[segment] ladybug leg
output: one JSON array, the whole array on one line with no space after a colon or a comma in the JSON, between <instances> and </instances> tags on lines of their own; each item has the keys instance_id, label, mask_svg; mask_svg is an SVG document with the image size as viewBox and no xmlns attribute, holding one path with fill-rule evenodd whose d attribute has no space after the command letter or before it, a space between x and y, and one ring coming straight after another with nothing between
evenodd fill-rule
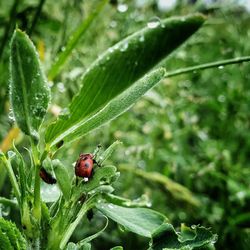
<instances>
[{"instance_id":1,"label":"ladybug leg","mask_svg":"<svg viewBox=\"0 0 250 250\"><path fill-rule=\"evenodd\" d=\"M101 167L101 165L94 159L93 158L93 163L97 165L99 167Z\"/></svg>"}]
</instances>

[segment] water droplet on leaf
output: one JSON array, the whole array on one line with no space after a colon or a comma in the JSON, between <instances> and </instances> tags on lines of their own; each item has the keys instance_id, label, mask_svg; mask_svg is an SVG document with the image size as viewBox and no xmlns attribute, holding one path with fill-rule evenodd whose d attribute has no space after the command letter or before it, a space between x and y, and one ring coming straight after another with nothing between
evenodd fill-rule
<instances>
[{"instance_id":1,"label":"water droplet on leaf","mask_svg":"<svg viewBox=\"0 0 250 250\"><path fill-rule=\"evenodd\" d=\"M123 52L125 52L126 51L128 47L128 43L126 42L123 44L122 45L120 48L120 51Z\"/></svg>"},{"instance_id":2,"label":"water droplet on leaf","mask_svg":"<svg viewBox=\"0 0 250 250\"><path fill-rule=\"evenodd\" d=\"M152 29L157 28L160 24L161 26L161 22L160 18L156 17L152 17L154 18L151 18L147 24L147 27Z\"/></svg>"},{"instance_id":3,"label":"water droplet on leaf","mask_svg":"<svg viewBox=\"0 0 250 250\"><path fill-rule=\"evenodd\" d=\"M119 12L123 13L127 11L128 9L128 8L127 4L121 3L122 4L118 4L117 9Z\"/></svg>"}]
</instances>

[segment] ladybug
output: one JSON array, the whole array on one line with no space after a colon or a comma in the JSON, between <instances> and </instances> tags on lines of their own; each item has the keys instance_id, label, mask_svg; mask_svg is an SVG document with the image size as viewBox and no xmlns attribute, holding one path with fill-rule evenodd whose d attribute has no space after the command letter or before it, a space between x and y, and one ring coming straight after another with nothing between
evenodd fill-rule
<instances>
[{"instance_id":1,"label":"ladybug","mask_svg":"<svg viewBox=\"0 0 250 250\"><path fill-rule=\"evenodd\" d=\"M76 163L75 168L75 172L76 176L78 176L84 178L88 178L92 177L93 173L93 167L96 162L94 159L94 155L89 153L85 154L80 154L79 158Z\"/></svg>"},{"instance_id":2,"label":"ladybug","mask_svg":"<svg viewBox=\"0 0 250 250\"><path fill-rule=\"evenodd\" d=\"M45 170L46 169L42 167L40 171L40 174L39 174L43 181L48 184L55 184L57 182L55 178L49 173Z\"/></svg>"}]
</instances>

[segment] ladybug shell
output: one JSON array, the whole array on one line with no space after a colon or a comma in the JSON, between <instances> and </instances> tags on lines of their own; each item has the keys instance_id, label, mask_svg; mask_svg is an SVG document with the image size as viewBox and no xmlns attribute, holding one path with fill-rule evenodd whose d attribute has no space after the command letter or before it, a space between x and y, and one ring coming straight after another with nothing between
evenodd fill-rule
<instances>
[{"instance_id":1,"label":"ladybug shell","mask_svg":"<svg viewBox=\"0 0 250 250\"><path fill-rule=\"evenodd\" d=\"M94 163L93 156L92 154L81 154L77 162L76 163L75 168L75 172L76 176L78 176L84 178L90 178L92 175L93 171L93 167Z\"/></svg>"}]
</instances>

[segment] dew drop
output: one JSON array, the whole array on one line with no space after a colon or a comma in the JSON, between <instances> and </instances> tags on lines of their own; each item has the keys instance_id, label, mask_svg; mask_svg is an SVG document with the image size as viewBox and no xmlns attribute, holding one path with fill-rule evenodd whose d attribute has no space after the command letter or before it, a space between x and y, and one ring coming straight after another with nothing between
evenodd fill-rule
<instances>
[{"instance_id":1,"label":"dew drop","mask_svg":"<svg viewBox=\"0 0 250 250\"><path fill-rule=\"evenodd\" d=\"M65 51L67 49L63 46L61 49L61 51Z\"/></svg>"},{"instance_id":2,"label":"dew drop","mask_svg":"<svg viewBox=\"0 0 250 250\"><path fill-rule=\"evenodd\" d=\"M224 67L225 66L221 65L217 68L220 69L224 69Z\"/></svg>"},{"instance_id":3,"label":"dew drop","mask_svg":"<svg viewBox=\"0 0 250 250\"><path fill-rule=\"evenodd\" d=\"M123 52L125 52L126 51L128 47L128 43L126 42L123 44L122 45L120 48L120 51Z\"/></svg>"},{"instance_id":4,"label":"dew drop","mask_svg":"<svg viewBox=\"0 0 250 250\"><path fill-rule=\"evenodd\" d=\"M111 53L115 50L113 49L115 48L111 47L107 50Z\"/></svg>"},{"instance_id":5,"label":"dew drop","mask_svg":"<svg viewBox=\"0 0 250 250\"><path fill-rule=\"evenodd\" d=\"M145 40L145 38L143 34L139 37L139 41L141 42L144 42Z\"/></svg>"},{"instance_id":6,"label":"dew drop","mask_svg":"<svg viewBox=\"0 0 250 250\"><path fill-rule=\"evenodd\" d=\"M122 4L118 4L117 8L118 12L123 13L127 11L128 9L128 8L127 4L121 3Z\"/></svg>"},{"instance_id":7,"label":"dew drop","mask_svg":"<svg viewBox=\"0 0 250 250\"><path fill-rule=\"evenodd\" d=\"M108 207L111 209L115 208L114 207L113 205L109 204L108 203Z\"/></svg>"},{"instance_id":8,"label":"dew drop","mask_svg":"<svg viewBox=\"0 0 250 250\"><path fill-rule=\"evenodd\" d=\"M113 20L114 21L111 21L109 25L111 28L115 28L117 26L117 22Z\"/></svg>"},{"instance_id":9,"label":"dew drop","mask_svg":"<svg viewBox=\"0 0 250 250\"><path fill-rule=\"evenodd\" d=\"M10 109L9 114L8 116L11 121L14 122L15 122L15 120L14 113L12 109Z\"/></svg>"},{"instance_id":10,"label":"dew drop","mask_svg":"<svg viewBox=\"0 0 250 250\"><path fill-rule=\"evenodd\" d=\"M57 85L57 87L60 93L61 92L62 93L66 91L64 84L61 82L60 81Z\"/></svg>"},{"instance_id":11,"label":"dew drop","mask_svg":"<svg viewBox=\"0 0 250 250\"><path fill-rule=\"evenodd\" d=\"M158 17L155 17L151 18L147 24L147 27L152 29L157 28L160 24L161 26L161 21Z\"/></svg>"},{"instance_id":12,"label":"dew drop","mask_svg":"<svg viewBox=\"0 0 250 250\"><path fill-rule=\"evenodd\" d=\"M65 120L67 120L70 116L70 112L68 108L64 108L59 115L59 118Z\"/></svg>"}]
</instances>

